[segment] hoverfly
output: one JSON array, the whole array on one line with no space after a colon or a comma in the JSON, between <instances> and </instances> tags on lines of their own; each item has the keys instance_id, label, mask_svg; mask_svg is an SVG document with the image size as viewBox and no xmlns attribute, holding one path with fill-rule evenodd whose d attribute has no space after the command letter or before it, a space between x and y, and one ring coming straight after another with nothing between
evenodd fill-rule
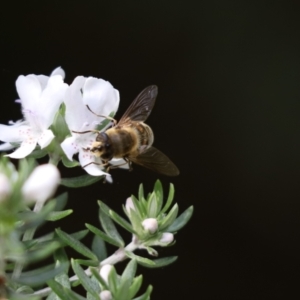
<instances>
[{"instance_id":1,"label":"hoverfly","mask_svg":"<svg viewBox=\"0 0 300 300\"><path fill-rule=\"evenodd\" d=\"M91 147L83 150L89 151L97 157L100 157L103 163L102 165L107 166L107 171L111 168L119 167L110 165L109 162L112 158L123 158L131 170L131 162L135 163L162 174L169 176L174 176L179 175L179 170L171 160L167 156L157 149L152 146L154 140L154 136L151 128L144 123L150 114L155 103L158 92L157 86L153 85L144 89L131 104L118 123L113 118L105 117L114 121L114 125L110 128L103 132L92 130L81 132L72 131L78 133L96 132L97 136ZM90 111L95 114L88 106L87 107ZM90 163L97 164L94 161Z\"/></svg>"}]
</instances>

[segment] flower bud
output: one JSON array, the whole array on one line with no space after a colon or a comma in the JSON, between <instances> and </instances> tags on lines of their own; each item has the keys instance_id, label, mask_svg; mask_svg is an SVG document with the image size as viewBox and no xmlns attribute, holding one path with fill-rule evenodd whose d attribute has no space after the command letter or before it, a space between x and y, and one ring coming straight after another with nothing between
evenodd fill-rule
<instances>
[{"instance_id":1,"label":"flower bud","mask_svg":"<svg viewBox=\"0 0 300 300\"><path fill-rule=\"evenodd\" d=\"M158 223L156 219L154 218L147 218L149 219L145 219L142 223L143 226L145 230L150 232L152 234L156 232L158 228Z\"/></svg>"},{"instance_id":2,"label":"flower bud","mask_svg":"<svg viewBox=\"0 0 300 300\"><path fill-rule=\"evenodd\" d=\"M100 299L103 300L111 300L112 298L111 292L107 290L103 290L105 291L101 291L100 295Z\"/></svg>"},{"instance_id":3,"label":"flower bud","mask_svg":"<svg viewBox=\"0 0 300 300\"><path fill-rule=\"evenodd\" d=\"M0 173L0 203L3 200L7 199L11 192L11 184L7 176L2 173Z\"/></svg>"},{"instance_id":4,"label":"flower bud","mask_svg":"<svg viewBox=\"0 0 300 300\"><path fill-rule=\"evenodd\" d=\"M171 233L166 232L164 233L163 234L160 240L159 241L160 243L168 245L166 244L168 244L172 243L174 239L174 235Z\"/></svg>"},{"instance_id":5,"label":"flower bud","mask_svg":"<svg viewBox=\"0 0 300 300\"><path fill-rule=\"evenodd\" d=\"M130 210L135 210L135 208L131 197L130 197L128 198L127 198L125 206L127 212L130 213Z\"/></svg>"},{"instance_id":6,"label":"flower bud","mask_svg":"<svg viewBox=\"0 0 300 300\"><path fill-rule=\"evenodd\" d=\"M100 270L100 276L104 279L107 284L108 282L108 278L109 274L111 271L113 267L112 265L108 264L104 265Z\"/></svg>"},{"instance_id":7,"label":"flower bud","mask_svg":"<svg viewBox=\"0 0 300 300\"><path fill-rule=\"evenodd\" d=\"M44 164L46 165L41 165L35 168L28 178L23 186L22 191L24 197L26 201L30 203L35 201L39 202L43 202L50 198L54 193L60 181L60 175L58 169L54 165L48 164Z\"/></svg>"}]
</instances>

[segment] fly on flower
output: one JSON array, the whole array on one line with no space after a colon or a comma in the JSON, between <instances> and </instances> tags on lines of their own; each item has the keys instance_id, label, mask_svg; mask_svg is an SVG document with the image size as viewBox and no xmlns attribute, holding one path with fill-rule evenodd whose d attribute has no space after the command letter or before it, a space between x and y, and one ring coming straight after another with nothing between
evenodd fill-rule
<instances>
[{"instance_id":1,"label":"fly on flower","mask_svg":"<svg viewBox=\"0 0 300 300\"><path fill-rule=\"evenodd\" d=\"M100 165L105 166L107 171L111 168L120 167L127 164L131 170L131 162L138 164L157 172L169 176L175 176L179 174L179 170L169 158L157 149L152 146L154 136L150 127L144 123L150 114L154 105L158 91L157 86L153 85L146 88L140 93L127 110L118 123L113 118L114 126L102 132L96 130L76 131L72 132L82 134L97 134L96 139L90 147L84 148L84 150L91 153L95 156L100 158L102 162ZM118 165L111 165L110 162L113 158L122 159L126 161ZM87 167L93 164L100 164L94 161L92 161L82 167ZM88 109L94 114L94 112L88 107ZM102 115L98 117L104 117Z\"/></svg>"}]
</instances>

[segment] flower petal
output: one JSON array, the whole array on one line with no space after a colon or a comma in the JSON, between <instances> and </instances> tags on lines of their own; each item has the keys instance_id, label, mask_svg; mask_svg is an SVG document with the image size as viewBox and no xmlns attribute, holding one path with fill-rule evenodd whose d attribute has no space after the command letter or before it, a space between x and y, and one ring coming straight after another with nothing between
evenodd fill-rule
<instances>
[{"instance_id":1,"label":"flower petal","mask_svg":"<svg viewBox=\"0 0 300 300\"><path fill-rule=\"evenodd\" d=\"M10 150L16 147L12 146L12 144L8 143L4 143L0 145L0 151L5 151Z\"/></svg>"},{"instance_id":2,"label":"flower petal","mask_svg":"<svg viewBox=\"0 0 300 300\"><path fill-rule=\"evenodd\" d=\"M32 108L37 106L39 101L38 101L42 91L41 86L41 85L36 75L30 75L26 76L20 75L16 81L16 88L22 103L23 110L31 110Z\"/></svg>"},{"instance_id":3,"label":"flower petal","mask_svg":"<svg viewBox=\"0 0 300 300\"><path fill-rule=\"evenodd\" d=\"M29 142L27 141L22 142L22 143L18 149L12 153L7 155L6 156L17 159L20 159L25 157L28 155L35 149L37 142L32 140L32 141Z\"/></svg>"},{"instance_id":4,"label":"flower petal","mask_svg":"<svg viewBox=\"0 0 300 300\"><path fill-rule=\"evenodd\" d=\"M45 130L42 134L38 139L38 143L41 147L41 149L42 149L48 146L51 142L54 137L54 135L52 131L50 130Z\"/></svg>"},{"instance_id":5,"label":"flower petal","mask_svg":"<svg viewBox=\"0 0 300 300\"><path fill-rule=\"evenodd\" d=\"M22 141L23 140L22 136L30 127L24 122L20 123L16 123L12 125L4 125L0 124L0 140L2 141L9 142L13 142L17 143Z\"/></svg>"},{"instance_id":6,"label":"flower petal","mask_svg":"<svg viewBox=\"0 0 300 300\"><path fill-rule=\"evenodd\" d=\"M67 138L61 143L61 147L67 156L69 160L73 161L73 155L79 152L79 149L75 141L76 139L76 137L72 136Z\"/></svg>"},{"instance_id":7,"label":"flower petal","mask_svg":"<svg viewBox=\"0 0 300 300\"><path fill-rule=\"evenodd\" d=\"M103 166L101 166L102 164L101 159L95 157L95 156L88 152L83 150L79 152L79 161L81 166L84 167L85 171L89 174L93 176L98 176L105 175L109 176L111 175L103 171Z\"/></svg>"},{"instance_id":8,"label":"flower petal","mask_svg":"<svg viewBox=\"0 0 300 300\"><path fill-rule=\"evenodd\" d=\"M57 68L53 70L50 76L60 75L64 80L65 76L65 72L61 67L57 67Z\"/></svg>"},{"instance_id":9,"label":"flower petal","mask_svg":"<svg viewBox=\"0 0 300 300\"><path fill-rule=\"evenodd\" d=\"M83 102L90 107L92 111L96 114L107 116L112 112L116 112L118 108L119 102L119 94L118 90L114 89L112 85L107 81L100 79L89 77L86 81L84 85L83 92Z\"/></svg>"},{"instance_id":10,"label":"flower petal","mask_svg":"<svg viewBox=\"0 0 300 300\"><path fill-rule=\"evenodd\" d=\"M116 167L124 169L129 169L129 165L124 159L120 158L114 158L108 162L110 163L110 164Z\"/></svg>"}]
</instances>

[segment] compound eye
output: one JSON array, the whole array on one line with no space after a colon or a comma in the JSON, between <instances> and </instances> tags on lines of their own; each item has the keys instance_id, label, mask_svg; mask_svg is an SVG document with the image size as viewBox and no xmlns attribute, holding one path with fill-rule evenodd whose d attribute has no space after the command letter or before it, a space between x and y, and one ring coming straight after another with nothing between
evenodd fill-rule
<instances>
[{"instance_id":1,"label":"compound eye","mask_svg":"<svg viewBox=\"0 0 300 300\"><path fill-rule=\"evenodd\" d=\"M108 144L107 142L105 145L106 148L109 148L110 146L109 142Z\"/></svg>"}]
</instances>

